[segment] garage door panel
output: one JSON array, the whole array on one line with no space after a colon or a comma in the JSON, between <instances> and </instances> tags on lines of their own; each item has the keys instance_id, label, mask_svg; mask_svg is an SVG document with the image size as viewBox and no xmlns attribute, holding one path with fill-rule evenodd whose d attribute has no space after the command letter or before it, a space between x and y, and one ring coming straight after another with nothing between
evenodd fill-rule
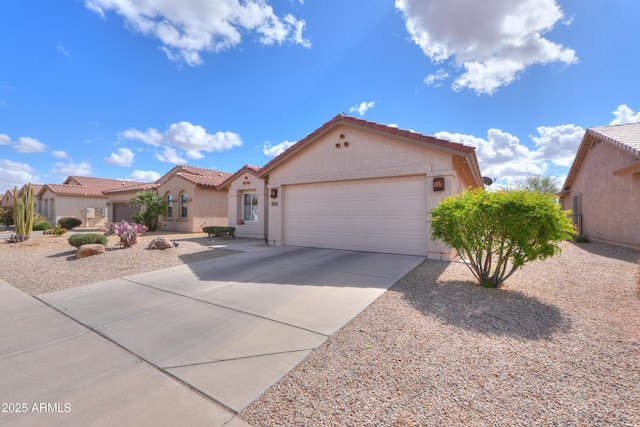
<instances>
[{"instance_id":1,"label":"garage door panel","mask_svg":"<svg viewBox=\"0 0 640 427\"><path fill-rule=\"evenodd\" d=\"M284 210L284 242L288 245L306 246L407 254L426 255L426 180L424 176L362 180L286 186L284 190L285 197Z\"/></svg>"}]
</instances>

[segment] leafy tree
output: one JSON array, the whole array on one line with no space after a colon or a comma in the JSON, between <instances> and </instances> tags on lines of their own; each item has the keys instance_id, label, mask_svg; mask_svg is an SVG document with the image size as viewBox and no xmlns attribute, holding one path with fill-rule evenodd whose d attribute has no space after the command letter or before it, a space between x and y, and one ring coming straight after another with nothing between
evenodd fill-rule
<instances>
[{"instance_id":1,"label":"leafy tree","mask_svg":"<svg viewBox=\"0 0 640 427\"><path fill-rule=\"evenodd\" d=\"M158 219L160 215L165 215L168 207L167 203L155 190L143 190L136 193L136 195L129 200L129 203L142 205L145 209L133 216L133 220L135 223L144 225L151 231L157 230L159 222Z\"/></svg>"},{"instance_id":2,"label":"leafy tree","mask_svg":"<svg viewBox=\"0 0 640 427\"><path fill-rule=\"evenodd\" d=\"M483 189L468 190L457 196L447 198L431 211L432 240L440 239L456 250L482 286L497 288L520 267L527 262L552 256L561 251L558 242L571 238L575 232L567 212L563 211L547 194L523 190L488 192Z\"/></svg>"},{"instance_id":3,"label":"leafy tree","mask_svg":"<svg viewBox=\"0 0 640 427\"><path fill-rule=\"evenodd\" d=\"M521 184L520 182L519 188L530 191L537 191L541 193L550 195L554 195L558 193L560 189L557 181L555 177L549 176L535 175L527 177Z\"/></svg>"}]
</instances>

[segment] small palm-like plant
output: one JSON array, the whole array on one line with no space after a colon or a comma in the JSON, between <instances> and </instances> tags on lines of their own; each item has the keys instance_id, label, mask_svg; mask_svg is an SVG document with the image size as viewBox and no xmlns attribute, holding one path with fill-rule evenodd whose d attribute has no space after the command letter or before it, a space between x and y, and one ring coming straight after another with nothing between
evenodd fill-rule
<instances>
[{"instance_id":1,"label":"small palm-like plant","mask_svg":"<svg viewBox=\"0 0 640 427\"><path fill-rule=\"evenodd\" d=\"M165 215L169 204L154 190L143 190L137 192L135 196L130 199L128 203L142 205L144 210L135 215L133 219L136 223L144 225L148 230L155 231L158 227L158 219L160 215Z\"/></svg>"}]
</instances>

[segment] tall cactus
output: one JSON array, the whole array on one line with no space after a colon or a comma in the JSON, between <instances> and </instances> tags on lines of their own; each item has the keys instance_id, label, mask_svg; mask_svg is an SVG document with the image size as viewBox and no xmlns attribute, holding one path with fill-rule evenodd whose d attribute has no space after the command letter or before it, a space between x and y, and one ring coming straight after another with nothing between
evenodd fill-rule
<instances>
[{"instance_id":1,"label":"tall cactus","mask_svg":"<svg viewBox=\"0 0 640 427\"><path fill-rule=\"evenodd\" d=\"M34 210L34 192L30 183L23 187L19 196L17 186L14 189L14 223L17 235L11 236L10 241L15 242L24 241L29 239L33 226Z\"/></svg>"}]
</instances>

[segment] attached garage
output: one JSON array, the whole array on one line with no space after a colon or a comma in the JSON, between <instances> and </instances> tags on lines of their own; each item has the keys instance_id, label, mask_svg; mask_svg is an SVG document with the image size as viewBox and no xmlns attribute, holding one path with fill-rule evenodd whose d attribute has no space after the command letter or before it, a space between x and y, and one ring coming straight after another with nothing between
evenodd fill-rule
<instances>
[{"instance_id":1,"label":"attached garage","mask_svg":"<svg viewBox=\"0 0 640 427\"><path fill-rule=\"evenodd\" d=\"M141 211L141 205L134 205L127 203L113 203L113 217L112 222L119 222L123 221L132 222L132 219L135 214Z\"/></svg>"},{"instance_id":2,"label":"attached garage","mask_svg":"<svg viewBox=\"0 0 640 427\"><path fill-rule=\"evenodd\" d=\"M427 233L426 226L427 216L425 176L400 177L339 181L285 186L283 196L285 201L284 218L284 244L288 245L403 254L426 255Z\"/></svg>"},{"instance_id":3,"label":"attached garage","mask_svg":"<svg viewBox=\"0 0 640 427\"><path fill-rule=\"evenodd\" d=\"M470 187L483 186L474 148L429 136L340 114L292 146L259 170L256 176L267 184L265 195L267 221L265 234L271 244L302 246L423 256L433 259L451 259L455 253L442 242L433 242L430 237L429 212L445 197L455 195Z\"/></svg>"}]
</instances>

